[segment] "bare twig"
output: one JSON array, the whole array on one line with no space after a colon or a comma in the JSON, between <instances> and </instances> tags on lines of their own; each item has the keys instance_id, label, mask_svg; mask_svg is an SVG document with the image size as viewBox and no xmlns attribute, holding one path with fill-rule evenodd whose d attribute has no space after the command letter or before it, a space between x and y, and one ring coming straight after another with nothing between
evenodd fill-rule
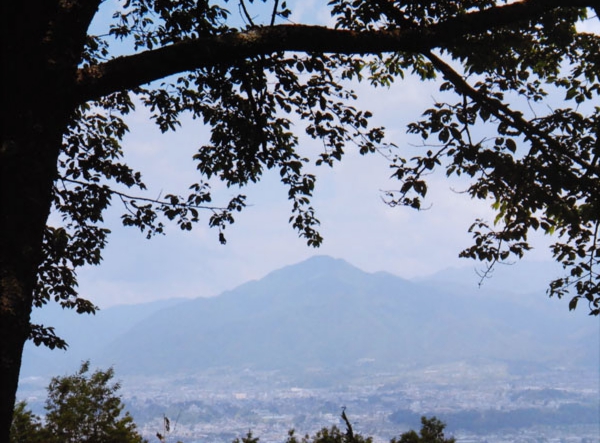
<instances>
[{"instance_id":1,"label":"bare twig","mask_svg":"<svg viewBox=\"0 0 600 443\"><path fill-rule=\"evenodd\" d=\"M251 27L255 27L252 17L251 17L247 8L244 0L240 0L239 3L239 5L241 9L243 12L243 14Z\"/></svg>"},{"instance_id":2,"label":"bare twig","mask_svg":"<svg viewBox=\"0 0 600 443\"><path fill-rule=\"evenodd\" d=\"M130 195L113 189L105 185L100 185L93 183L89 183L62 177L62 181L89 187L103 188L102 190L112 195L119 196L124 203L127 200L138 201L142 201L166 206L179 207L216 211L226 210L226 207L198 205L182 202L174 203L167 200L162 200L159 198L153 198Z\"/></svg>"},{"instance_id":3,"label":"bare twig","mask_svg":"<svg viewBox=\"0 0 600 443\"><path fill-rule=\"evenodd\" d=\"M277 12L279 4L279 0L275 0L270 23L270 26L272 26L276 23L275 22L277 16Z\"/></svg>"}]
</instances>

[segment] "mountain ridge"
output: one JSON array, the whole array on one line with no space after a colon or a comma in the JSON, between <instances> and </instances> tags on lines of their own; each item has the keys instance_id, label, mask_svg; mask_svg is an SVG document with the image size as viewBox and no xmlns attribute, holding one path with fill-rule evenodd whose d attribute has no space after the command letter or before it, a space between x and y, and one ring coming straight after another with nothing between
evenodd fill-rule
<instances>
[{"instance_id":1,"label":"mountain ridge","mask_svg":"<svg viewBox=\"0 0 600 443\"><path fill-rule=\"evenodd\" d=\"M509 297L488 297L466 292L464 287L448 284L442 289L434 285L406 280L385 272L368 273L342 260L319 255L299 263L274 270L261 279L247 282L216 297L189 299L147 307L147 312L125 325L114 325L121 333L105 334L95 347L79 343L70 358L72 365L78 357L91 358L96 364L113 366L119 374L158 374L199 371L217 367L293 370L300 374L308 368L355 368L359 362L371 361L374 369L392 369L402 365L423 365L439 362L487 358L509 361L529 361L551 365L569 358L576 364L590 360L594 354L594 326L568 317L568 313L524 308ZM79 335L85 340L87 326L81 326ZM117 318L121 308L116 308L108 317ZM24 373L34 373L29 366ZM82 355L92 349L93 355Z\"/></svg>"}]
</instances>

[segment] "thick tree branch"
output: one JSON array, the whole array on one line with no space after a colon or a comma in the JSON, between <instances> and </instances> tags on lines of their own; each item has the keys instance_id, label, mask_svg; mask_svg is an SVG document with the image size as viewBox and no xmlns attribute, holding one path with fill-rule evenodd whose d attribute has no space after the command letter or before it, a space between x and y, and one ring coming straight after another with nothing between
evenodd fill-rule
<instances>
[{"instance_id":1,"label":"thick tree branch","mask_svg":"<svg viewBox=\"0 0 600 443\"><path fill-rule=\"evenodd\" d=\"M425 28L370 31L353 31L306 25L283 25L253 28L246 31L194 39L129 56L120 57L99 65L79 70L77 98L82 101L93 99L124 89L134 88L171 75L204 67L227 64L250 57L284 51L354 54L373 54L385 52L425 52L434 48L447 47L462 37L486 32L492 29L533 19L545 12L561 7L594 7L598 1L592 0L526 0L462 15Z\"/></svg>"}]
</instances>

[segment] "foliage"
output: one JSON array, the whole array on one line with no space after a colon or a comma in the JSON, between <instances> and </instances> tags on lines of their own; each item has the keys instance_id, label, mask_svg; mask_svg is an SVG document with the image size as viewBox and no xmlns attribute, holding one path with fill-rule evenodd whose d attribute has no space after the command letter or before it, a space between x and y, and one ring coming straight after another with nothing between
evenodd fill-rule
<instances>
[{"instance_id":1,"label":"foliage","mask_svg":"<svg viewBox=\"0 0 600 443\"><path fill-rule=\"evenodd\" d=\"M567 271L567 275L552 281L548 290L550 296L573 295L568 309L574 309L580 299L587 300L591 315L600 315L600 241L598 236L600 223L600 144L598 137L600 110L595 104L600 93L600 40L599 35L577 32L577 22L586 18L586 11L578 8L545 11L534 19L513 23L494 32L459 37L440 47L439 56L428 50L418 54L388 54L377 57L369 65L369 80L376 85L388 85L409 66L425 79L440 73L444 80L440 89L451 102L439 102L424 112L422 120L410 124L407 131L420 135L425 141L423 153L409 159L398 154L393 161L394 176L402 183L399 189L387 192L388 204L403 205L419 209L427 193L427 174L442 167L448 176L468 177L469 182L463 192L474 198L489 201L497 215L494 221L476 220L470 228L475 244L461 252L461 256L478 260L486 264L485 274L489 273L496 263L522 258L533 246L528 239L531 232L540 230L556 239L551 248L554 257ZM416 2L393 9L388 2L375 2L380 8L369 9L361 2L334 1L334 11L339 13L338 26L354 29L407 26L416 28L473 10L488 11L496 2L438 2L434 5ZM551 97L565 97L555 104Z\"/></svg>"},{"instance_id":2,"label":"foliage","mask_svg":"<svg viewBox=\"0 0 600 443\"><path fill-rule=\"evenodd\" d=\"M286 443L372 443L372 437L364 437L361 435L354 432L352 425L346 414L344 406L341 417L344 422L347 430L343 433L336 425L329 428L323 428L316 432L314 436L305 435L300 439L297 437L294 430L289 431ZM246 437L242 439L241 443L257 443L258 439L252 437L250 432ZM241 441L237 440L233 443L239 443Z\"/></svg>"},{"instance_id":3,"label":"foliage","mask_svg":"<svg viewBox=\"0 0 600 443\"><path fill-rule=\"evenodd\" d=\"M111 368L105 371L99 370L89 374L90 364L87 360L74 375L53 378L48 387L48 395L45 408L47 412L44 423L26 407L26 402L16 403L10 433L10 443L60 443L101 443L110 442L141 443L145 441L138 433L132 418L127 412L123 414L124 405L116 393L120 388L119 383L113 383L114 372Z\"/></svg>"},{"instance_id":4,"label":"foliage","mask_svg":"<svg viewBox=\"0 0 600 443\"><path fill-rule=\"evenodd\" d=\"M429 418L422 416L421 421L422 427L418 435L414 430L404 433L397 439L395 438L391 440L391 443L455 443L455 438L445 438L444 433L445 424L435 417Z\"/></svg>"},{"instance_id":5,"label":"foliage","mask_svg":"<svg viewBox=\"0 0 600 443\"><path fill-rule=\"evenodd\" d=\"M21 401L15 405L14 413L10 431L10 438L9 443L41 443L47 440L47 436L44 431L40 418L27 409L27 405L25 401Z\"/></svg>"},{"instance_id":6,"label":"foliage","mask_svg":"<svg viewBox=\"0 0 600 443\"><path fill-rule=\"evenodd\" d=\"M290 431L286 443L372 443L372 437L364 437L360 434L355 433L349 420L344 411L342 413L342 418L347 429L343 433L336 425L329 428L323 428L313 436L306 435L300 439L295 435L294 429ZM455 438L445 438L443 431L446 425L435 417L430 418L422 417L421 419L422 427L419 434L412 430L402 434L398 439L394 438L390 440L390 443L455 443ZM234 440L234 443L258 443L259 439L254 437L250 431L244 438Z\"/></svg>"},{"instance_id":7,"label":"foliage","mask_svg":"<svg viewBox=\"0 0 600 443\"><path fill-rule=\"evenodd\" d=\"M490 271L495 263L521 257L534 246L527 240L530 233L539 230L556 238L551 248L553 256L568 271L567 275L551 282L547 293L560 297L573 293L568 309L574 309L580 299L587 300L592 315L600 314L599 239L600 183L598 179L600 147L597 136L600 108L593 105L600 91L599 60L589 56L600 49L600 41L597 36L576 33L575 24L582 12L574 10L560 16L549 14L524 28L506 30L514 37L501 44L495 40L500 37L480 38L475 42L494 50L475 53L459 48L457 57L463 62L466 75L460 75L433 53L427 56L446 79L440 90L452 90L459 97L455 102L439 103L425 112L424 119L409 126L409 131L420 134L424 139L437 139L425 155L419 156L407 163L402 159L396 162L394 175L404 183L398 199L395 194L390 201L418 207L427 190L423 177L438 166L444 167L447 175L465 176L472 179L465 191L471 197L490 201L497 214L494 221L476 220L470 229L475 241L461 256L484 261ZM553 104L549 97L562 95L564 90L564 103ZM531 111L508 104L523 102ZM485 134L477 138L476 131ZM415 196L407 200L408 192ZM563 53L558 57L557 48ZM535 43L536 51L530 51Z\"/></svg>"},{"instance_id":8,"label":"foliage","mask_svg":"<svg viewBox=\"0 0 600 443\"><path fill-rule=\"evenodd\" d=\"M119 383L112 382L115 373L111 368L105 371L99 370L89 373L90 362L83 362L77 373L69 376L53 378L48 387L48 397L46 403L46 419L45 428L51 437L51 441L80 443L121 442L140 443L144 441L137 431L132 418L128 413L122 414L124 406L117 392L120 388Z\"/></svg>"},{"instance_id":9,"label":"foliage","mask_svg":"<svg viewBox=\"0 0 600 443\"><path fill-rule=\"evenodd\" d=\"M372 443L372 437L364 437L359 434L353 434L352 437L346 432L344 432L336 426L332 426L331 428L323 428L316 432L314 436L306 435L299 439L292 430L291 430L285 443Z\"/></svg>"}]
</instances>

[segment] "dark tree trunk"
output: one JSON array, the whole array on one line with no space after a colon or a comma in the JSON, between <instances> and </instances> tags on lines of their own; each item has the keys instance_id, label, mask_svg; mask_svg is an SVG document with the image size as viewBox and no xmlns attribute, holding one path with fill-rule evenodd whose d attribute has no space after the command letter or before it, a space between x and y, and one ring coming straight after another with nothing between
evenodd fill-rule
<instances>
[{"instance_id":1,"label":"dark tree trunk","mask_svg":"<svg viewBox=\"0 0 600 443\"><path fill-rule=\"evenodd\" d=\"M68 92L73 89L76 58L74 54L62 53L63 60L58 59L56 51L51 48L50 16L55 13L51 2L46 2L46 9L23 2L3 2L2 85L0 168L0 442L8 441L20 369L23 347L30 331L29 323L38 267L42 259L42 243L45 226L50 211L54 182L57 172L57 159L60 151L62 138L73 105ZM38 7L40 11L15 11L11 9ZM29 17L29 22L18 23L17 17ZM71 56L73 61L65 64L63 58Z\"/></svg>"},{"instance_id":2,"label":"dark tree trunk","mask_svg":"<svg viewBox=\"0 0 600 443\"><path fill-rule=\"evenodd\" d=\"M43 235L51 207L53 192L53 184L57 177L57 162L68 120L76 106L73 96L77 66L80 62L88 27L101 0L75 0L68 2L53 0L34 0L29 2L11 1L1 2L0 23L2 58L2 102L0 128L1 133L0 162L0 442L8 441L20 370L23 348L31 330L29 324L37 278L38 267L42 260Z\"/></svg>"},{"instance_id":3,"label":"dark tree trunk","mask_svg":"<svg viewBox=\"0 0 600 443\"><path fill-rule=\"evenodd\" d=\"M7 441L17 387L23 347L29 333L29 321L32 308L37 269L41 259L42 238L51 203L53 182L56 174L56 160L60 147L61 133L55 129L63 127L52 118L39 119L34 123L31 118L15 118L3 136L0 154L0 340L0 441Z\"/></svg>"},{"instance_id":4,"label":"dark tree trunk","mask_svg":"<svg viewBox=\"0 0 600 443\"><path fill-rule=\"evenodd\" d=\"M36 279L36 271L41 259L41 249L43 232L50 208L52 184L56 170L56 156L60 142L60 137L52 136L45 131L31 137L31 126L27 123L25 128L15 127L15 133L20 132L29 137L3 137L0 155L0 260L0 365L0 441L6 441L7 429L10 425L18 380L23 347L29 333L29 322Z\"/></svg>"}]
</instances>

